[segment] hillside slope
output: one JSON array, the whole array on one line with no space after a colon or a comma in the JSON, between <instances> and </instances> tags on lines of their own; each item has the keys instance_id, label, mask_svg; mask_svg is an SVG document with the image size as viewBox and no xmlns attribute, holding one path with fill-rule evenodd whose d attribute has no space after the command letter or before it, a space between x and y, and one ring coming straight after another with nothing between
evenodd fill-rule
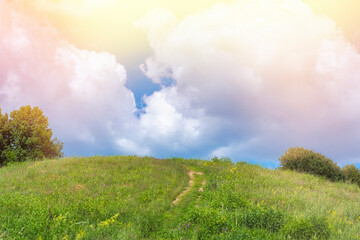
<instances>
[{"instance_id":1,"label":"hillside slope","mask_svg":"<svg viewBox=\"0 0 360 240\"><path fill-rule=\"evenodd\" d=\"M35 162L30 162L0 169L0 236L21 239L83 239L131 239L148 236L152 229L160 224L157 215L162 213L168 209L172 201L186 186L188 179L187 173L183 166L173 161L148 158L128 157L92 157L90 158L69 158L58 160L50 160Z\"/></svg>"},{"instance_id":2,"label":"hillside slope","mask_svg":"<svg viewBox=\"0 0 360 240\"><path fill-rule=\"evenodd\" d=\"M242 162L235 164L217 159L208 161L177 159L159 160L151 158L127 157L93 157L91 158L71 158L25 163L0 169L0 238L19 239L184 239L359 239L360 227L360 190L358 186L345 183L333 183L323 179L304 174L286 171L271 170ZM181 194L189 183L188 171L196 171L204 174L193 174L191 186L185 194ZM180 196L176 204L171 203Z\"/></svg>"}]
</instances>

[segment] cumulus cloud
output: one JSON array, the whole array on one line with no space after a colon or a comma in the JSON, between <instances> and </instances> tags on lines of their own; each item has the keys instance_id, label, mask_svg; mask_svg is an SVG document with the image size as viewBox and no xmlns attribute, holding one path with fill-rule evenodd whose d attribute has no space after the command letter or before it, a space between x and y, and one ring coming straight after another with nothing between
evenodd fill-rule
<instances>
[{"instance_id":1,"label":"cumulus cloud","mask_svg":"<svg viewBox=\"0 0 360 240\"><path fill-rule=\"evenodd\" d=\"M125 152L128 154L141 155L149 155L150 151L150 149L145 146L140 146L136 143L126 138L119 138L115 140L115 141L120 151Z\"/></svg>"},{"instance_id":2,"label":"cumulus cloud","mask_svg":"<svg viewBox=\"0 0 360 240\"><path fill-rule=\"evenodd\" d=\"M154 53L140 66L145 75L161 86L161 90L143 98L144 106L141 111L137 111L133 94L125 85L127 78L125 69L111 53L81 50L60 37L55 29L44 21L14 7L15 2L0 0L0 107L8 112L23 105L38 105L45 111L56 134L65 144L65 151L79 154L112 153L151 155L159 157L173 156L202 157L214 155L225 155L237 160L246 160L274 162L289 146L300 145L322 152L338 161L359 161L360 151L356 144L360 139L360 114L356 110L360 104L360 55L344 37L333 21L315 14L310 8L299 0L239 0L231 4L219 3L212 8L187 17L180 21L170 11L157 9L135 23L147 31L150 45Z\"/></svg>"},{"instance_id":3,"label":"cumulus cloud","mask_svg":"<svg viewBox=\"0 0 360 240\"><path fill-rule=\"evenodd\" d=\"M125 87L126 79L126 72L123 66L118 63L114 55L104 52L94 52L78 49L60 37L54 28L42 20L23 12L17 11L15 5L1 0L0 15L0 107L7 112L24 105L36 105L41 107L49 118L52 127L59 138L65 142L65 150L70 149L77 143L83 143L89 155L118 147L115 141L117 135L125 134L128 130L130 123L136 121L134 113L136 109L133 93ZM81 152L81 149L71 151L74 153Z\"/></svg>"},{"instance_id":4,"label":"cumulus cloud","mask_svg":"<svg viewBox=\"0 0 360 240\"><path fill-rule=\"evenodd\" d=\"M356 145L360 138L360 115L356 109L360 106L360 55L350 43L344 38L334 22L323 16L316 15L307 5L297 0L245 0L230 4L220 3L210 9L188 17L174 24L174 18L164 10L161 16L169 16L169 21L161 20L165 25L160 24L155 14L149 14L139 22L147 31L154 53L140 69L156 83L170 76L176 82L170 87L163 86L161 91L144 99L147 106L140 122L149 126L147 119L151 118L153 124L160 122L155 119L163 114L169 118L166 123L151 127L149 131L156 129L158 135L166 133L170 141L180 141L188 149L199 149L204 153L223 153L232 156L237 160L246 159L261 159L275 161L285 149L293 145L300 145L312 148L334 157L338 161L354 161L360 157L360 151ZM187 135L186 126L188 120L192 123L189 132L196 133L190 142L181 135ZM171 131L167 131L165 126L170 126ZM180 129L177 134L174 129Z\"/></svg>"}]
</instances>

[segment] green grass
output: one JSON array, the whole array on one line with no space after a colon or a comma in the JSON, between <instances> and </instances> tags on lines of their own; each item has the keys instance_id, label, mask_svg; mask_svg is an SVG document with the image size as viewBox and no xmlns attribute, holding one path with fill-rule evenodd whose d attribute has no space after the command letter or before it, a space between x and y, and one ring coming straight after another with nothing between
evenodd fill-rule
<instances>
[{"instance_id":1,"label":"green grass","mask_svg":"<svg viewBox=\"0 0 360 240\"><path fill-rule=\"evenodd\" d=\"M90 158L72 158L25 163L0 169L0 236L21 239L80 239L130 239L146 237L160 225L162 219L157 216L170 208L171 201L183 190L189 180L186 171L182 165L176 162L168 160L157 160L150 158L126 157L92 157Z\"/></svg>"},{"instance_id":2,"label":"green grass","mask_svg":"<svg viewBox=\"0 0 360 240\"><path fill-rule=\"evenodd\" d=\"M241 162L236 164L218 159L207 161L178 159L158 160L151 158L127 157L94 157L90 158L70 158L26 163L0 168L0 239L43 239L262 239L342 239L347 240L360 239L360 188L356 185L339 182L334 183L311 175L287 171L271 170ZM188 182L187 169L204 172L203 176L195 175L195 182L192 189L174 207L171 203L186 186ZM198 190L204 178L207 182L202 194Z\"/></svg>"}]
</instances>

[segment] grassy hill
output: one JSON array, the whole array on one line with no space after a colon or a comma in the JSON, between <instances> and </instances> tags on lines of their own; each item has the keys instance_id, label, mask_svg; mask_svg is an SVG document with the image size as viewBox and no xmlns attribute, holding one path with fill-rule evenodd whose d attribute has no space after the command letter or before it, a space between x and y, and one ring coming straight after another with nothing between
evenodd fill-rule
<instances>
[{"instance_id":1,"label":"grassy hill","mask_svg":"<svg viewBox=\"0 0 360 240\"><path fill-rule=\"evenodd\" d=\"M338 182L334 183L310 175L286 171L271 170L242 162L235 164L217 159L210 161L175 159L159 160L151 158L127 157L112 157L70 158L24 163L6 167L0 169L0 239L235 239L360 239L360 188L356 185ZM192 176L192 184L174 205L173 201L187 188L190 177L188 171L202 172Z\"/></svg>"}]
</instances>

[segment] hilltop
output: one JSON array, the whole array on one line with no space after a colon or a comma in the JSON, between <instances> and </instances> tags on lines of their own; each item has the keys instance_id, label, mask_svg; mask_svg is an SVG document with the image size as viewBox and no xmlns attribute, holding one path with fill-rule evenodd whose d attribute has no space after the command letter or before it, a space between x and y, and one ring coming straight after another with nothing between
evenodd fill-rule
<instances>
[{"instance_id":1,"label":"hilltop","mask_svg":"<svg viewBox=\"0 0 360 240\"><path fill-rule=\"evenodd\" d=\"M30 162L7 166L0 169L0 239L335 239L359 239L360 227L360 189L357 185L340 182L333 182L307 174L285 171L267 169L243 162L233 163L225 159L213 159L213 161L189 160L177 158L161 160L148 157L124 156L113 156L109 157L68 158Z\"/></svg>"}]
</instances>

